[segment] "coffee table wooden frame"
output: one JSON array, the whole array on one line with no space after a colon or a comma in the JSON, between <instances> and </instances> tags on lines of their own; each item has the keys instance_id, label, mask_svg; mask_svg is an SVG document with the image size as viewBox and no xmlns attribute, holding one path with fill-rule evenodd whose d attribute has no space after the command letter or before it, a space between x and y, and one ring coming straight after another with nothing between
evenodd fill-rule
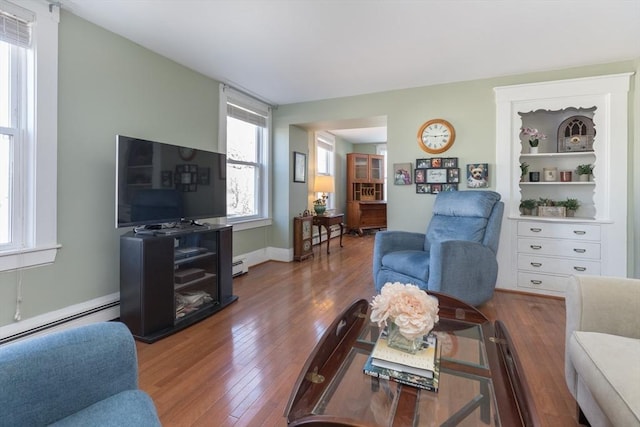
<instances>
[{"instance_id":1,"label":"coffee table wooden frame","mask_svg":"<svg viewBox=\"0 0 640 427\"><path fill-rule=\"evenodd\" d=\"M477 324L482 330L488 365L488 370L442 359L440 367L466 374L491 378L495 397L496 420L484 420L491 425L514 426L538 426L539 422L530 390L508 332L500 320L492 323L475 308L453 297L433 292L428 292L439 299L439 314L443 328L456 327L456 322ZM328 414L314 414L313 410L342 367L348 354L354 347L370 352L373 346L373 342L366 342L361 339L363 330L370 326L368 301L361 299L354 302L338 316L327 330L308 358L294 386L284 414L290 426L347 426L366 427L361 421ZM399 385L400 393L390 426L413 426L417 417L417 407L420 390L413 387ZM455 425L483 402L477 400L469 403L466 408L451 416L445 425Z\"/></svg>"}]
</instances>

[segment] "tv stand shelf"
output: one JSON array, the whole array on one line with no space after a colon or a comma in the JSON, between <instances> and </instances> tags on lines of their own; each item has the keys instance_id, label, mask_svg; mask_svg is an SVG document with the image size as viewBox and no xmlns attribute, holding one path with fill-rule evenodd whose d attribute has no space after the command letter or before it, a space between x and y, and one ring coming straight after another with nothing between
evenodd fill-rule
<instances>
[{"instance_id":1,"label":"tv stand shelf","mask_svg":"<svg viewBox=\"0 0 640 427\"><path fill-rule=\"evenodd\" d=\"M232 291L232 226L221 225L202 228L190 228L171 235L161 234L152 235L129 232L120 237L120 318L129 328L136 339L150 343L176 332L210 316L238 299Z\"/></svg>"}]
</instances>

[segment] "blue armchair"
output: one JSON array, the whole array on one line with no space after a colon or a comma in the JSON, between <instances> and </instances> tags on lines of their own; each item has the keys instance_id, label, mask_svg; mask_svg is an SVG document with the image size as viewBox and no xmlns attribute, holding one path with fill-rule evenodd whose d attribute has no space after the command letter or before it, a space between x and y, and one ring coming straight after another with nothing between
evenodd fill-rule
<instances>
[{"instance_id":1,"label":"blue armchair","mask_svg":"<svg viewBox=\"0 0 640 427\"><path fill-rule=\"evenodd\" d=\"M384 231L376 233L373 256L373 275L376 291L380 292L383 285L388 282L412 283L423 289L446 293L475 306L482 304L492 297L496 282L498 267L496 257L504 205L500 200L500 194L490 191L455 191L438 193L433 210L433 216L428 226L426 234L402 231Z\"/></svg>"},{"instance_id":2,"label":"blue armchair","mask_svg":"<svg viewBox=\"0 0 640 427\"><path fill-rule=\"evenodd\" d=\"M138 372L136 350L132 335L124 324L117 322L105 322L75 328L0 346L0 426L42 426L51 424L57 426L115 426L155 427L161 425L151 398L144 392L138 389Z\"/></svg>"}]
</instances>

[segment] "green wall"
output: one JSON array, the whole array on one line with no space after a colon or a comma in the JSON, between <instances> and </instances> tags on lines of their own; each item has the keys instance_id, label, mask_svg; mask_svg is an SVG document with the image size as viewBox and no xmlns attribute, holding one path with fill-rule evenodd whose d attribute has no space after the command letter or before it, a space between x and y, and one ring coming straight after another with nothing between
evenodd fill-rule
<instances>
[{"instance_id":1,"label":"green wall","mask_svg":"<svg viewBox=\"0 0 640 427\"><path fill-rule=\"evenodd\" d=\"M114 197L115 135L120 133L132 136L193 146L204 149L217 149L218 121L218 83L64 11L61 15L59 47L58 216L58 240L62 246L53 265L16 272L0 272L0 327L13 323L18 282L22 283L22 318L26 319L117 292L119 288L119 236L125 231L114 228ZM234 232L234 255L272 248L289 250L291 246L291 218L308 203L309 193L305 185L292 183L292 151L309 152L308 123L387 116L389 164L414 161L425 156L416 143L416 133L422 122L435 117L447 118L456 127L457 140L447 156L459 157L460 163L485 162L495 169L495 108L492 88L496 86L640 70L640 60L606 65L411 89L314 102L280 106L274 113L274 144L272 148L273 226ZM433 196L416 195L413 186L393 186L389 187L389 228L423 231L429 217ZM349 144L339 141L337 172L344 178L346 153L354 150ZM635 107L631 130L636 143L628 155L640 158L640 143L632 131L640 126L640 117ZM630 224L634 222L633 208L638 209L638 189L630 184ZM631 164L630 178L639 174ZM339 203L344 204L344 195L339 195ZM637 97L629 104L638 105ZM491 187L496 186L491 175Z\"/></svg>"},{"instance_id":2,"label":"green wall","mask_svg":"<svg viewBox=\"0 0 640 427\"><path fill-rule=\"evenodd\" d=\"M58 173L58 241L62 246L53 265L25 270L21 273L11 272L0 273L0 326L12 323L15 306L17 283L22 280L23 302L21 312L24 319L114 293L119 291L119 237L125 230L117 230L114 225L115 169L115 135L121 134L161 141L188 145L211 150L217 149L218 129L218 83L68 13L63 10L59 30Z\"/></svg>"}]
</instances>

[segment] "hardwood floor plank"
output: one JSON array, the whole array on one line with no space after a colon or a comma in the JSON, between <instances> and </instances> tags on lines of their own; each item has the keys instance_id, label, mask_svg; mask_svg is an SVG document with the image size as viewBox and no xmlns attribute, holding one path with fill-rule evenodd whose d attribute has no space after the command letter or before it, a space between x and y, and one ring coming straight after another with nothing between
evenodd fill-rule
<instances>
[{"instance_id":1,"label":"hardwood floor plank","mask_svg":"<svg viewBox=\"0 0 640 427\"><path fill-rule=\"evenodd\" d=\"M240 299L220 312L178 333L152 344L137 343L140 372L140 387L152 396L164 426L287 426L283 412L299 372L311 351L336 316L353 301L360 298L371 300L375 292L371 275L373 235L359 237L344 235L344 248L340 248L335 238L331 243L331 255L326 255L326 246L314 247L315 256L302 262L268 262L251 268L248 274L234 279L234 292ZM480 308L490 319L501 319L508 328L530 384L543 426L576 426L575 404L564 383L564 300L497 291L491 300Z\"/></svg>"}]
</instances>

